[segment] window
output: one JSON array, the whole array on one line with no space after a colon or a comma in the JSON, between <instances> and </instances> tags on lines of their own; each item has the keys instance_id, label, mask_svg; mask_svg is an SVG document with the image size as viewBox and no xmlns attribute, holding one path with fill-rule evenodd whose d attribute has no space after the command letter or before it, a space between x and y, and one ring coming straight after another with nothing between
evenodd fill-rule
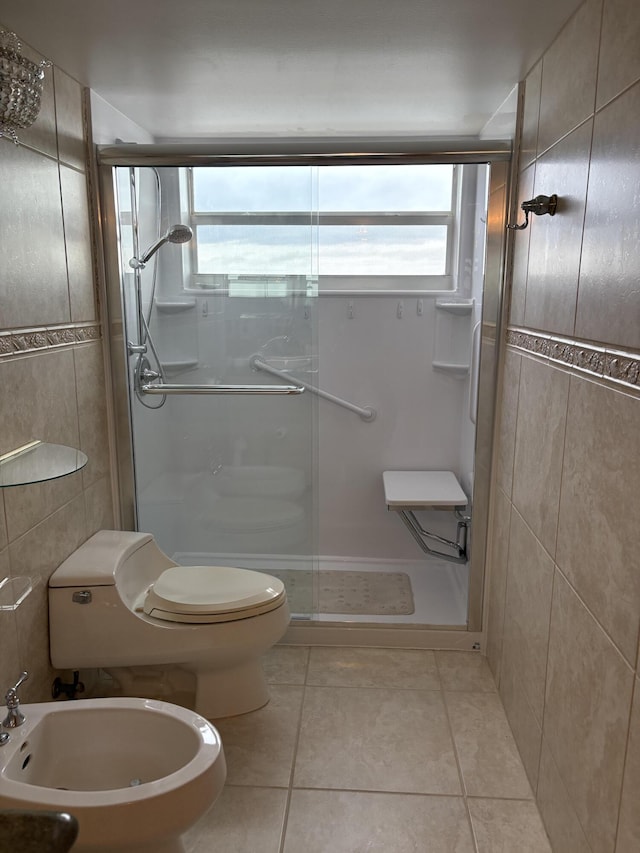
<instances>
[{"instance_id":1,"label":"window","mask_svg":"<svg viewBox=\"0 0 640 853\"><path fill-rule=\"evenodd\" d=\"M190 217L195 237L192 243L192 282L196 288L221 289L240 295L281 295L294 289L344 289L453 290L452 260L455 229L458 166L429 164L367 165L350 163L342 165L227 166L195 167L188 171L186 183Z\"/></svg>"}]
</instances>

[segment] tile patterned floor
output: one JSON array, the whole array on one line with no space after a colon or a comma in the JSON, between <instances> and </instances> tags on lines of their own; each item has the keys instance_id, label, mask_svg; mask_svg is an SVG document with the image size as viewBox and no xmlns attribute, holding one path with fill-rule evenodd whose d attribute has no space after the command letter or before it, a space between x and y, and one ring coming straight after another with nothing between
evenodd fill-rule
<instances>
[{"instance_id":1,"label":"tile patterned floor","mask_svg":"<svg viewBox=\"0 0 640 853\"><path fill-rule=\"evenodd\" d=\"M273 697L265 708L244 716L215 721L223 739L228 765L227 784L218 802L186 837L186 853L414 853L550 853L550 848L490 672L484 658L474 653L349 648L283 647L275 647L264 661Z\"/></svg>"}]
</instances>

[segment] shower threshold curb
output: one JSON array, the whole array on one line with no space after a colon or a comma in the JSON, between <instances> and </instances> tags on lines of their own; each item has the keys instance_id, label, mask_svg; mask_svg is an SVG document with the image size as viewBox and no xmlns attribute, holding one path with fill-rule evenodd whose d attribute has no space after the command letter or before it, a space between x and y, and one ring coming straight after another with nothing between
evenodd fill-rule
<instances>
[{"instance_id":1,"label":"shower threshold curb","mask_svg":"<svg viewBox=\"0 0 640 853\"><path fill-rule=\"evenodd\" d=\"M467 631L465 627L402 627L395 625L378 626L358 624L352 625L334 624L313 620L294 620L279 644L284 645L342 646L473 651L483 649L483 633Z\"/></svg>"}]
</instances>

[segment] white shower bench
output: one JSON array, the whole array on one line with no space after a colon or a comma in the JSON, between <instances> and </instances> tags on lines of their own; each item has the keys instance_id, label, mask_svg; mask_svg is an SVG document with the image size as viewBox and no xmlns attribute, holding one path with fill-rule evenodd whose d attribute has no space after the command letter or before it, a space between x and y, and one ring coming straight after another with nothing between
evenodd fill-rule
<instances>
[{"instance_id":1,"label":"white shower bench","mask_svg":"<svg viewBox=\"0 0 640 853\"><path fill-rule=\"evenodd\" d=\"M470 517L464 511L468 503L467 497L461 487L455 474L450 471L384 471L383 482L387 508L397 512L419 546L424 552L442 559L463 564L467 559L467 534ZM420 510L453 511L457 520L457 533L455 542L424 529L414 512ZM426 540L439 543L452 550L453 554L436 550L430 547Z\"/></svg>"}]
</instances>

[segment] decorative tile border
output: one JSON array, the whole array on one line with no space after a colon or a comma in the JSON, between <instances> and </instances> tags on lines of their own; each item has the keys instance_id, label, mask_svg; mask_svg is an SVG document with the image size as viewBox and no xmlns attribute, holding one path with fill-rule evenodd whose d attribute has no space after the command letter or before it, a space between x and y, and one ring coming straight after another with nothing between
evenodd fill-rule
<instances>
[{"instance_id":1,"label":"decorative tile border","mask_svg":"<svg viewBox=\"0 0 640 853\"><path fill-rule=\"evenodd\" d=\"M85 323L31 328L0 332L0 358L60 348L102 339L100 323Z\"/></svg>"},{"instance_id":2,"label":"decorative tile border","mask_svg":"<svg viewBox=\"0 0 640 853\"><path fill-rule=\"evenodd\" d=\"M552 336L516 328L509 328L507 332L507 345L523 351L528 352L582 372L640 391L640 352L615 350L580 341Z\"/></svg>"}]
</instances>

